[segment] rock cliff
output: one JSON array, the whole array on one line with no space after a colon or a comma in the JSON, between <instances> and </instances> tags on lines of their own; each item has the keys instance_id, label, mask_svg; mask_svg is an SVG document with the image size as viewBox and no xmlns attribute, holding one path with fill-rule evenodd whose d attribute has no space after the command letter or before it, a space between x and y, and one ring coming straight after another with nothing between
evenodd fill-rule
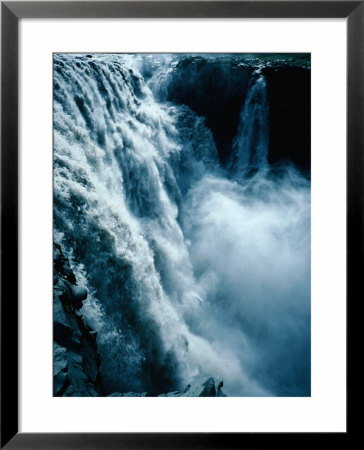
<instances>
[{"instance_id":1,"label":"rock cliff","mask_svg":"<svg viewBox=\"0 0 364 450\"><path fill-rule=\"evenodd\" d=\"M187 385L183 392L175 391L163 394L158 395L158 397L226 397L226 396L221 389L223 386L223 380L216 380L212 377L208 377L205 381L201 382L194 382ZM146 392L142 393L134 393L130 392L126 393L117 393L117 392L110 395L110 397L146 397L151 395Z\"/></svg>"},{"instance_id":2,"label":"rock cliff","mask_svg":"<svg viewBox=\"0 0 364 450\"><path fill-rule=\"evenodd\" d=\"M54 317L54 373L53 390L54 396L103 396L104 392L100 370L100 358L97 348L96 338L97 334L86 322L82 314L82 305L87 297L87 289L77 285L76 278L71 268L68 260L64 255L60 246L55 243L54 250L53 295L54 307L53 311Z\"/></svg>"}]
</instances>

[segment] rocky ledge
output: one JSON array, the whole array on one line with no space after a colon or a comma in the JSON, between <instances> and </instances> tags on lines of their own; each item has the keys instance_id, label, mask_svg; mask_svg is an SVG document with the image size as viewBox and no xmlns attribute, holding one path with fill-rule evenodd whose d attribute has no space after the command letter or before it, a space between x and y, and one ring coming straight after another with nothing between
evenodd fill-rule
<instances>
[{"instance_id":1,"label":"rocky ledge","mask_svg":"<svg viewBox=\"0 0 364 450\"><path fill-rule=\"evenodd\" d=\"M223 386L223 380L216 380L212 377L210 377L203 382L197 382L191 383L187 385L183 392L175 391L163 394L158 395L158 397L226 397L226 396L221 389ZM140 393L135 393L131 392L125 393L121 393L115 392L108 397L142 397L155 396L146 392Z\"/></svg>"},{"instance_id":2,"label":"rocky ledge","mask_svg":"<svg viewBox=\"0 0 364 450\"><path fill-rule=\"evenodd\" d=\"M54 242L54 270L53 274L54 328L54 371L53 390L54 396L105 396L100 370L100 356L97 349L96 337L97 333L86 322L82 314L82 305L87 296L87 290L83 287L77 285L76 278L71 268L68 260L64 255L60 246Z\"/></svg>"}]
</instances>

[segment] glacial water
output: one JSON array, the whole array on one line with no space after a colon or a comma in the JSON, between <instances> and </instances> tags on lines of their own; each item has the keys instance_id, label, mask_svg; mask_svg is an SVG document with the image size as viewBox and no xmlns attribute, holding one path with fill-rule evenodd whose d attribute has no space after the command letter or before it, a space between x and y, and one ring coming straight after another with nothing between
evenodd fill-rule
<instances>
[{"instance_id":1,"label":"glacial water","mask_svg":"<svg viewBox=\"0 0 364 450\"><path fill-rule=\"evenodd\" d=\"M230 153L223 160L208 119L181 102L174 101L176 77L183 83L186 55L100 55L55 54L54 59L54 240L60 244L69 258L77 279L88 289L89 295L82 312L98 334L97 341L101 356L101 370L106 392L148 392L157 394L184 388L189 381L210 376L224 379L224 392L230 396L285 396L310 395L310 181L289 161L271 167L269 163L269 98L266 78L260 69L271 63L269 59L234 55L234 71L245 71L246 89L240 92L241 105ZM225 70L230 55L191 55L188 64L220 65Z\"/></svg>"}]
</instances>

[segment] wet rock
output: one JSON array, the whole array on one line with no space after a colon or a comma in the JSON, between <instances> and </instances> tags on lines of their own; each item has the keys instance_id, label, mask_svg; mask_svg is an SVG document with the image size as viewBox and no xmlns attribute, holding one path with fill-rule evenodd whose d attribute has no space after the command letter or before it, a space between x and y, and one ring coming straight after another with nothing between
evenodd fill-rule
<instances>
[{"instance_id":1,"label":"wet rock","mask_svg":"<svg viewBox=\"0 0 364 450\"><path fill-rule=\"evenodd\" d=\"M221 389L223 386L223 380L222 380L217 383L217 385L216 396L219 397L226 397L226 393L225 395Z\"/></svg>"},{"instance_id":2,"label":"wet rock","mask_svg":"<svg viewBox=\"0 0 364 450\"><path fill-rule=\"evenodd\" d=\"M78 286L72 286L71 292L72 296L72 301L76 309L81 309L82 307L82 303L87 297L87 291L84 287Z\"/></svg>"},{"instance_id":3,"label":"wet rock","mask_svg":"<svg viewBox=\"0 0 364 450\"><path fill-rule=\"evenodd\" d=\"M171 392L166 394L161 394L157 397L180 397L183 395L178 391L173 391L175 392Z\"/></svg>"},{"instance_id":4,"label":"wet rock","mask_svg":"<svg viewBox=\"0 0 364 450\"><path fill-rule=\"evenodd\" d=\"M219 379L216 380L212 377L208 377L205 381L201 382L197 382L189 383L186 387L182 393L178 391L170 392L165 394L161 394L157 397L226 397L226 395L222 392L221 388L223 387L223 381Z\"/></svg>"},{"instance_id":5,"label":"wet rock","mask_svg":"<svg viewBox=\"0 0 364 450\"><path fill-rule=\"evenodd\" d=\"M53 247L54 269L54 276L60 276L72 284L76 285L76 279L74 274L70 266L68 259L64 255L62 249L60 245L55 242Z\"/></svg>"},{"instance_id":6,"label":"wet rock","mask_svg":"<svg viewBox=\"0 0 364 450\"><path fill-rule=\"evenodd\" d=\"M147 395L147 393L146 392L140 393L135 393L131 392L123 393L116 392L107 396L110 397L146 397Z\"/></svg>"},{"instance_id":7,"label":"wet rock","mask_svg":"<svg viewBox=\"0 0 364 450\"><path fill-rule=\"evenodd\" d=\"M184 392L184 393L189 392L187 391L191 388L191 384L188 384L185 389Z\"/></svg>"},{"instance_id":8,"label":"wet rock","mask_svg":"<svg viewBox=\"0 0 364 450\"><path fill-rule=\"evenodd\" d=\"M214 378L210 377L202 383L192 383L190 388L183 394L183 396L194 397L215 397L216 395L216 390Z\"/></svg>"},{"instance_id":9,"label":"wet rock","mask_svg":"<svg viewBox=\"0 0 364 450\"><path fill-rule=\"evenodd\" d=\"M54 371L53 388L55 396L61 396L67 388L69 384L69 380L67 375L68 369L68 353L65 348L60 346L56 343L54 343L53 356L54 354Z\"/></svg>"},{"instance_id":10,"label":"wet rock","mask_svg":"<svg viewBox=\"0 0 364 450\"><path fill-rule=\"evenodd\" d=\"M68 260L64 255L62 249L58 244L54 244L54 289L53 293L54 309L54 385L53 391L55 396L105 396L100 369L100 357L97 346L97 333L86 322L81 311L83 303L87 298L87 290L83 287L77 285L77 281Z\"/></svg>"}]
</instances>

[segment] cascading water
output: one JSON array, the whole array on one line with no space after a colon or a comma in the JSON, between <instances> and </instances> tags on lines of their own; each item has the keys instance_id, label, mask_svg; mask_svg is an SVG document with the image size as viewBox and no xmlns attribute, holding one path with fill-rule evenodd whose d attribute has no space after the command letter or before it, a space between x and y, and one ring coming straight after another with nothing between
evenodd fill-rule
<instances>
[{"instance_id":1,"label":"cascading water","mask_svg":"<svg viewBox=\"0 0 364 450\"><path fill-rule=\"evenodd\" d=\"M231 170L237 174L242 175L250 169L259 169L266 168L268 164L269 118L269 107L267 95L267 88L266 81L259 68L253 73L246 100L242 109L240 117L240 121L237 135L233 143L233 150L231 166Z\"/></svg>"},{"instance_id":2,"label":"cascading water","mask_svg":"<svg viewBox=\"0 0 364 450\"><path fill-rule=\"evenodd\" d=\"M222 376L227 395L310 395L310 182L291 166L282 167L277 171L259 171L251 178L237 179L233 172L243 173L248 168L268 168L269 110L266 79L254 69L233 145L234 167L221 168L213 134L203 118L186 106L168 100L169 74L176 70L183 55L94 55L55 54L54 59L54 236L70 258L77 277L88 289L89 297L82 310L98 333L98 344L101 354L101 370L106 392L147 391L157 394L183 388L190 380L205 376Z\"/></svg>"}]
</instances>

